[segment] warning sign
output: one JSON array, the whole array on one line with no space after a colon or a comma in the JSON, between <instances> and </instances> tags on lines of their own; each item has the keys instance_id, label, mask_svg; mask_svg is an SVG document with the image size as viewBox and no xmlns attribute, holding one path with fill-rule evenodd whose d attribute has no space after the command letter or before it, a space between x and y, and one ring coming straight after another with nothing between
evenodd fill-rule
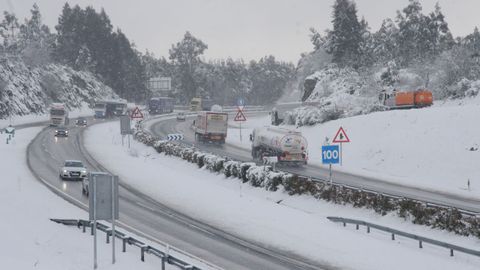
<instances>
[{"instance_id":1,"label":"warning sign","mask_svg":"<svg viewBox=\"0 0 480 270\"><path fill-rule=\"evenodd\" d=\"M143 115L139 108L137 106L132 112L130 116L133 119L143 119Z\"/></svg>"},{"instance_id":2,"label":"warning sign","mask_svg":"<svg viewBox=\"0 0 480 270\"><path fill-rule=\"evenodd\" d=\"M335 136L333 140L333 143L346 143L350 142L350 141L346 133L342 127L340 127Z\"/></svg>"},{"instance_id":3,"label":"warning sign","mask_svg":"<svg viewBox=\"0 0 480 270\"><path fill-rule=\"evenodd\" d=\"M237 112L236 117L235 115L234 121L239 122L246 121L246 119L245 115L244 115L242 110L239 109Z\"/></svg>"}]
</instances>

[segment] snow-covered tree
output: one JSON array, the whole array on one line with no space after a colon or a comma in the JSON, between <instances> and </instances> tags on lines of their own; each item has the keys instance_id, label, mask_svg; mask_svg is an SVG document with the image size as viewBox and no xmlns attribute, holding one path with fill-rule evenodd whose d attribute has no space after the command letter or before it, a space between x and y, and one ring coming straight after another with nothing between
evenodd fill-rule
<instances>
[{"instance_id":1,"label":"snow-covered tree","mask_svg":"<svg viewBox=\"0 0 480 270\"><path fill-rule=\"evenodd\" d=\"M51 54L53 49L55 37L50 31L48 27L42 23L42 17L38 5L34 4L31 10L31 17L25 20L25 23L20 26L19 39L19 51L26 64L30 66L35 66L44 65L50 62Z\"/></svg>"},{"instance_id":2,"label":"snow-covered tree","mask_svg":"<svg viewBox=\"0 0 480 270\"><path fill-rule=\"evenodd\" d=\"M8 52L16 52L18 44L18 34L20 26L17 18L15 14L4 11L4 17L0 25L0 36L2 37L4 49Z\"/></svg>"},{"instance_id":3,"label":"snow-covered tree","mask_svg":"<svg viewBox=\"0 0 480 270\"><path fill-rule=\"evenodd\" d=\"M336 0L333 7L333 17L332 21L333 25L333 29L329 33L329 52L332 54L334 62L340 65L358 66L360 52L360 45L362 41L362 29L357 17L357 11L355 3L350 0Z\"/></svg>"},{"instance_id":4,"label":"snow-covered tree","mask_svg":"<svg viewBox=\"0 0 480 270\"><path fill-rule=\"evenodd\" d=\"M187 101L197 95L197 82L194 75L196 69L201 62L200 57L208 47L204 42L197 38L187 31L181 41L174 45L172 47L169 51L170 59L176 68L179 76L180 88L183 92L183 96Z\"/></svg>"},{"instance_id":5,"label":"snow-covered tree","mask_svg":"<svg viewBox=\"0 0 480 270\"><path fill-rule=\"evenodd\" d=\"M391 61L397 57L398 53L398 48L396 45L397 37L398 33L398 29L394 22L390 19L384 19L379 30L375 33L373 37L374 41L373 48L373 54L376 62L380 64L385 64Z\"/></svg>"}]
</instances>

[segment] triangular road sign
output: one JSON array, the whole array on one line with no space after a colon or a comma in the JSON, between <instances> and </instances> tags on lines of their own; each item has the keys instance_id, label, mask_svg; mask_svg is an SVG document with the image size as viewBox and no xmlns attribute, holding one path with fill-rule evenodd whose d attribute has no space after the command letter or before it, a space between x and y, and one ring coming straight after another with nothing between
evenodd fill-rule
<instances>
[{"instance_id":1,"label":"triangular road sign","mask_svg":"<svg viewBox=\"0 0 480 270\"><path fill-rule=\"evenodd\" d=\"M130 116L133 119L143 119L143 115L139 108L137 106L132 112Z\"/></svg>"},{"instance_id":2,"label":"triangular road sign","mask_svg":"<svg viewBox=\"0 0 480 270\"><path fill-rule=\"evenodd\" d=\"M350 142L350 141L346 133L342 127L340 127L335 136L332 142L335 143L346 143Z\"/></svg>"},{"instance_id":3,"label":"triangular road sign","mask_svg":"<svg viewBox=\"0 0 480 270\"><path fill-rule=\"evenodd\" d=\"M242 110L238 110L236 115L234 119L234 121L246 121L246 119L245 115L244 115Z\"/></svg>"}]
</instances>

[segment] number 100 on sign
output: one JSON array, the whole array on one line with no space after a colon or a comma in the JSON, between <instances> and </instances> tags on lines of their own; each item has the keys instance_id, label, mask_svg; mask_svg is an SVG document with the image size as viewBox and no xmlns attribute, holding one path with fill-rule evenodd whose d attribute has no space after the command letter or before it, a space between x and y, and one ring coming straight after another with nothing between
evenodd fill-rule
<instances>
[{"instance_id":1,"label":"number 100 on sign","mask_svg":"<svg viewBox=\"0 0 480 270\"><path fill-rule=\"evenodd\" d=\"M338 164L340 160L339 155L339 146L337 145L328 145L326 146L322 146L322 163L325 164Z\"/></svg>"}]
</instances>

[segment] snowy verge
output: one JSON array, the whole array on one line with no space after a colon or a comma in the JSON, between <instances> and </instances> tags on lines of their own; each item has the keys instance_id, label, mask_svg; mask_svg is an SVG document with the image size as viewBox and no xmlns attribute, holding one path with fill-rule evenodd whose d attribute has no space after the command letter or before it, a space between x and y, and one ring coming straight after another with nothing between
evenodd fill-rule
<instances>
[{"instance_id":1,"label":"snowy verge","mask_svg":"<svg viewBox=\"0 0 480 270\"><path fill-rule=\"evenodd\" d=\"M3 217L0 227L3 242L0 248L2 269L36 269L61 270L65 269L80 270L92 269L93 264L92 239L89 234L83 234L79 229L53 223L49 218L61 218L88 219L87 213L63 200L43 186L30 172L26 163L26 149L28 144L42 128L39 127L18 130L10 144L0 144L0 170L2 174L2 181L0 181L0 211ZM99 239L98 243L99 265L100 269L132 269L133 265L137 269L158 269L158 265L152 260L146 263L140 261L138 250L132 248L125 253L117 252L117 261L116 265L111 265L111 247ZM0 141L5 142L5 133L0 136Z\"/></svg>"},{"instance_id":2,"label":"snowy verge","mask_svg":"<svg viewBox=\"0 0 480 270\"><path fill-rule=\"evenodd\" d=\"M270 192L254 187L249 183L243 183L223 174L213 174L206 167L199 169L197 164L187 163L179 159L159 154L152 148L134 141L130 149L121 146L121 137L117 132L117 123L106 123L92 127L87 130L85 141L88 150L97 160L104 160L107 168L116 173L129 184L162 203L194 218L249 240L295 253L331 265L350 269L477 269L480 265L480 259L470 256L459 254L452 258L447 256L446 250L432 246L419 250L415 241L402 239L392 242L389 235L377 232L368 235L328 221L325 216L333 215L360 219L472 248L477 248L479 241L472 237L457 237L443 231L429 229L422 226L413 225L408 221L402 221L390 214L382 216L365 209L353 209L349 207L320 201L310 196L291 196L281 188L274 192ZM209 160L208 155L201 158L197 154L197 160Z\"/></svg>"}]
</instances>

